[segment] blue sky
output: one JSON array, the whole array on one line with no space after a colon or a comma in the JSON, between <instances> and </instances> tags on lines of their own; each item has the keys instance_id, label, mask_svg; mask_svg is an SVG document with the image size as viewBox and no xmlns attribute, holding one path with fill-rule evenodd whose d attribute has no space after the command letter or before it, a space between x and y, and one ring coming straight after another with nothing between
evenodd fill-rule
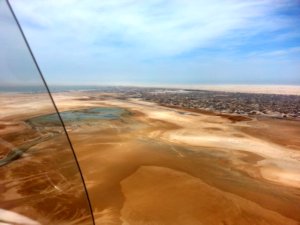
<instances>
[{"instance_id":1,"label":"blue sky","mask_svg":"<svg viewBox=\"0 0 300 225\"><path fill-rule=\"evenodd\" d=\"M27 38L47 81L51 84L135 84L147 85L168 84L236 83L249 84L300 84L300 0L209 0L113 0L91 1L65 0L61 1L47 0L42 1L36 0L29 1L15 0L12 5L22 26Z\"/></svg>"}]
</instances>

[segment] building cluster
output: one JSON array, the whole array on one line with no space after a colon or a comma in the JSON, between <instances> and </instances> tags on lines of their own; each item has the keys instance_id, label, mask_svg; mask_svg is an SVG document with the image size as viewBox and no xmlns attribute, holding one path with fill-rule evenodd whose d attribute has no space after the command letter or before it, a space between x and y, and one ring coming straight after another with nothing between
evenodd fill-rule
<instances>
[{"instance_id":1,"label":"building cluster","mask_svg":"<svg viewBox=\"0 0 300 225\"><path fill-rule=\"evenodd\" d=\"M213 91L193 90L150 88L123 87L116 90L126 98L140 98L144 100L149 101L168 106L174 106L193 109L199 109L224 113L244 115L263 115L281 118L289 118L300 119L300 96L292 95L266 94L236 93Z\"/></svg>"}]
</instances>

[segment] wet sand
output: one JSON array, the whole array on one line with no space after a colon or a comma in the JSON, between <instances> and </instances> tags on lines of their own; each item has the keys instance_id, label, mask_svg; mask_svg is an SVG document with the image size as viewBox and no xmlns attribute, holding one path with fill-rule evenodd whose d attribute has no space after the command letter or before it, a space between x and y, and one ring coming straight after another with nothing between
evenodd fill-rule
<instances>
[{"instance_id":1,"label":"wet sand","mask_svg":"<svg viewBox=\"0 0 300 225\"><path fill-rule=\"evenodd\" d=\"M152 224L207 224L211 225L248 224L300 224L300 146L299 142L300 124L295 121L282 121L271 119L252 119L233 122L232 118L187 111L176 108L170 108L134 99L120 100L115 94L87 93L58 93L53 96L60 111L99 107L117 107L130 112L119 119L94 121L83 124L74 122L67 123L67 128L81 166L90 196L97 224L147 225ZM19 121L30 115L18 115ZM40 114L44 114L45 110L39 106Z\"/></svg>"}]
</instances>

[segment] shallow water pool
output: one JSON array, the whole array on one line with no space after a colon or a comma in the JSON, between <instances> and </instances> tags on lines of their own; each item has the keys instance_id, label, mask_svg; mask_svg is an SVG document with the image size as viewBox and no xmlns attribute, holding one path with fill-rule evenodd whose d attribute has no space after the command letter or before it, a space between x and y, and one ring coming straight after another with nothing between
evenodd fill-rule
<instances>
[{"instance_id":1,"label":"shallow water pool","mask_svg":"<svg viewBox=\"0 0 300 225\"><path fill-rule=\"evenodd\" d=\"M111 120L118 119L123 115L127 113L129 113L125 110L120 108L96 107L98 108L92 108L80 110L65 111L60 113L61 116L64 122L64 123L79 122L86 121L107 120ZM60 122L57 114L49 114L47 115L46 115L35 117L31 119L27 120L27 122L34 126L56 126L61 124Z\"/></svg>"}]
</instances>

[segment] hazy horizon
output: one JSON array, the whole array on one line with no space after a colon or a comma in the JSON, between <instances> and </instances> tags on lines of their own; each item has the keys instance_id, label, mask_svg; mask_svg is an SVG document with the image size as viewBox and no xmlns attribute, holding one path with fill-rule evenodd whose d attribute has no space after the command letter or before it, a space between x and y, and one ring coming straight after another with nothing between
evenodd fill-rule
<instances>
[{"instance_id":1,"label":"hazy horizon","mask_svg":"<svg viewBox=\"0 0 300 225\"><path fill-rule=\"evenodd\" d=\"M264 94L294 95L300 95L300 85L262 85L230 84L217 84L213 85L211 84L177 85L162 85L164 84L156 85L119 85L115 84L107 85L61 85L53 85L49 84L48 87L52 93L60 92L79 91L105 91L103 92L109 91L110 88L114 89L115 88L135 88L140 89L144 88L163 89L186 90L212 91L223 92L241 93ZM21 93L34 93L45 92L46 90L43 84L38 85L5 85L7 86L0 85L0 93L10 92Z\"/></svg>"},{"instance_id":2,"label":"hazy horizon","mask_svg":"<svg viewBox=\"0 0 300 225\"><path fill-rule=\"evenodd\" d=\"M162 83L164 84L152 83L149 84L145 83L113 83L95 84L89 83L91 84L85 83L87 84L67 83L60 84L58 83L48 83L47 81L47 85L52 86L72 87L73 86L92 87L90 86L101 87L118 86L123 87L121 86L128 87L167 87L165 88L172 87L183 87L212 86L217 86L215 87L222 86L239 86L244 87L248 86L275 87L300 87L300 84L279 84L273 83L274 84L267 83L269 84L255 83L198 83L194 84L190 83L182 83L178 84L170 83ZM9 87L14 86L18 87L37 86L44 86L44 84L38 83L40 84L22 83L2 83L1 82L0 87Z\"/></svg>"}]
</instances>

